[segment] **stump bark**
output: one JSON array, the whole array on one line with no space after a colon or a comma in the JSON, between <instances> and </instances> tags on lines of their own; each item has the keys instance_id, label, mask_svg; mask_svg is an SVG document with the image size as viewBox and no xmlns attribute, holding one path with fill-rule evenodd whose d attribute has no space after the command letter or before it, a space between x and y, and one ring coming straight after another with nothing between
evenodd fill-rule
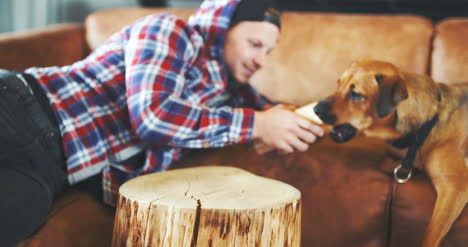
<instances>
[{"instance_id":1,"label":"stump bark","mask_svg":"<svg viewBox=\"0 0 468 247\"><path fill-rule=\"evenodd\" d=\"M114 228L112 246L116 247L125 246L254 246L300 246L301 224L301 203L300 192L292 186L279 181L258 176L238 168L217 166L186 168L151 174L138 177L127 182L120 187Z\"/></svg>"}]
</instances>

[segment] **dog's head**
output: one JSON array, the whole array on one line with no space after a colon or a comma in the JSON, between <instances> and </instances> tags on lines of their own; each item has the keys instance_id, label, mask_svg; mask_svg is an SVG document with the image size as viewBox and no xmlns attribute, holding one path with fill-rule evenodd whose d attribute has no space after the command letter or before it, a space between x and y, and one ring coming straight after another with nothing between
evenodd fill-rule
<instances>
[{"instance_id":1,"label":"dog's head","mask_svg":"<svg viewBox=\"0 0 468 247\"><path fill-rule=\"evenodd\" d=\"M314 109L317 115L327 124L334 125L330 133L333 140L337 142L345 142L350 140L356 135L361 133L367 136L376 137L386 139L393 139L399 137L399 133L395 129L395 111L400 102L406 99L408 95L404 76L397 67L390 63L379 61L364 60L353 63L340 77L337 91L324 100L320 101Z\"/></svg>"}]
</instances>

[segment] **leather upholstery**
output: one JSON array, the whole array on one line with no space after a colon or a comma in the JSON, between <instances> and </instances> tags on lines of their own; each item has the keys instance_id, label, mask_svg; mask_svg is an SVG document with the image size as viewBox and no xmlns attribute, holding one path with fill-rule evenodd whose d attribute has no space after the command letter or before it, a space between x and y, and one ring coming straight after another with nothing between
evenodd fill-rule
<instances>
[{"instance_id":1,"label":"leather upholstery","mask_svg":"<svg viewBox=\"0 0 468 247\"><path fill-rule=\"evenodd\" d=\"M392 16L352 15L309 13L286 13L283 18L284 26L278 49L272 53L272 61L266 65L264 69L257 74L253 80L259 90L272 98L291 103L301 105L320 99L334 91L337 86L337 80L346 67L356 60L361 58L387 60L409 71L421 73L426 73L429 48L426 44L430 43L432 24L426 20L416 16Z\"/></svg>"},{"instance_id":2,"label":"leather upholstery","mask_svg":"<svg viewBox=\"0 0 468 247\"><path fill-rule=\"evenodd\" d=\"M37 30L26 32L7 34L0 34L0 68L15 70L21 70L30 67L41 67L67 65L83 58L90 50L85 42L83 25L77 24L61 24L49 27L45 30Z\"/></svg>"},{"instance_id":3,"label":"leather upholstery","mask_svg":"<svg viewBox=\"0 0 468 247\"><path fill-rule=\"evenodd\" d=\"M468 41L468 18L451 18L453 19L448 19L438 24L435 31L436 33L433 44L432 63L432 68L431 75L435 80L447 83L468 82L468 72L467 68L468 60L468 51L467 47Z\"/></svg>"},{"instance_id":4,"label":"leather upholstery","mask_svg":"<svg viewBox=\"0 0 468 247\"><path fill-rule=\"evenodd\" d=\"M382 172L379 165L382 161L385 150L385 144L380 141L365 139L358 139L346 144L334 144L329 138L325 138L311 146L307 152L287 156L271 153L261 156L256 154L253 148L247 145L221 149L212 149L195 154L184 162L179 163L174 167L182 167L204 165L226 165L239 167L256 174L280 180L292 185L301 191L302 205L302 246L385 246L389 229L389 205L391 198L391 190L392 178L387 174ZM329 155L332 149L333 155Z\"/></svg>"},{"instance_id":5,"label":"leather upholstery","mask_svg":"<svg viewBox=\"0 0 468 247\"><path fill-rule=\"evenodd\" d=\"M254 76L253 83L261 92L275 100L300 105L308 103L319 99L335 90L337 85L336 81L342 71L354 61L363 58L388 60L410 71L421 73L427 73L430 48L429 44L432 37L432 24L424 18L413 16L357 15L286 12L282 17L282 27L279 45L273 52L270 60L265 67ZM88 17L86 22L87 40L92 49L103 43L110 35L124 26L130 24L138 18L153 13L167 12L168 9L142 8L138 9L119 9L99 12ZM169 9L171 13L186 19L193 10L179 10Z\"/></svg>"},{"instance_id":6,"label":"leather upholstery","mask_svg":"<svg viewBox=\"0 0 468 247\"><path fill-rule=\"evenodd\" d=\"M100 11L87 16L85 24L87 28L86 31L86 39L92 50L104 43L107 38L127 25L130 25L138 19L147 15L162 13L169 13L174 14L184 19L188 19L189 15L193 13L194 9L182 9L160 8L118 8Z\"/></svg>"}]
</instances>

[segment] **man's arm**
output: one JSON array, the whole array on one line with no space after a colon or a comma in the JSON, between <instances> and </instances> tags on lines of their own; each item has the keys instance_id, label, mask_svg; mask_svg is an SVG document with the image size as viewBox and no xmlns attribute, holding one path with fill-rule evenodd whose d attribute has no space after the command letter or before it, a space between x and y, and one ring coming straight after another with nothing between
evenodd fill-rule
<instances>
[{"instance_id":1,"label":"man's arm","mask_svg":"<svg viewBox=\"0 0 468 247\"><path fill-rule=\"evenodd\" d=\"M184 99L183 94L186 87L186 80L184 76L187 68L191 66L198 54L198 50L183 21L170 16L165 18L153 17L144 19L131 28L129 35L129 40L125 54L127 91L129 112L132 126L139 137L151 143L179 147L190 148L219 147L235 143L243 143L251 140L254 113L253 109L224 107L218 108L211 108L193 103Z\"/></svg>"}]
</instances>

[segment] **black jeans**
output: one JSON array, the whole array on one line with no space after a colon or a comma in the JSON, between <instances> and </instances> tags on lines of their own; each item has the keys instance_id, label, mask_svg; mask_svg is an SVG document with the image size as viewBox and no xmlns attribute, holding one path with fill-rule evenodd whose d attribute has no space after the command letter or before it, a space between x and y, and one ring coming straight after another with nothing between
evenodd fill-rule
<instances>
[{"instance_id":1,"label":"black jeans","mask_svg":"<svg viewBox=\"0 0 468 247\"><path fill-rule=\"evenodd\" d=\"M44 221L49 211L53 201L68 185L65 161L62 148L60 133L55 119L45 97L34 78L29 75L23 74L19 76L15 73L0 70L0 197L0 246L13 246L33 233Z\"/></svg>"}]
</instances>

